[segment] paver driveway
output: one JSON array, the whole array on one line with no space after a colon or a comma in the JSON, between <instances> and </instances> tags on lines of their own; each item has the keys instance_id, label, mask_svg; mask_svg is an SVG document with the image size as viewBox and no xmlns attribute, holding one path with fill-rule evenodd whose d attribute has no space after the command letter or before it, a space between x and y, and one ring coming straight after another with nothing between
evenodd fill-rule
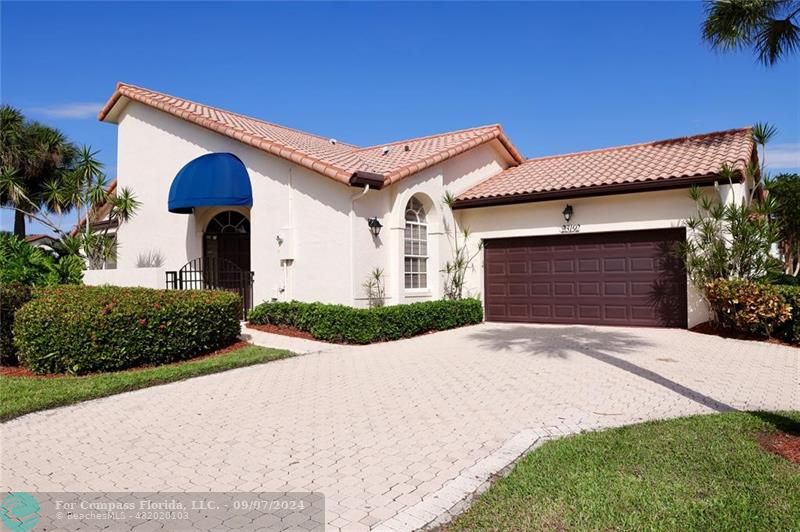
<instances>
[{"instance_id":1,"label":"paver driveway","mask_svg":"<svg viewBox=\"0 0 800 532\"><path fill-rule=\"evenodd\" d=\"M712 337L676 330L485 324L398 342L362 347L347 347L134 392L20 418L2 425L2 486L19 490L56 491L229 491L318 490L326 495L328 527L350 529L407 529L425 525L527 449L538 438L647 420L730 409L800 409L800 349Z\"/></svg>"}]
</instances>

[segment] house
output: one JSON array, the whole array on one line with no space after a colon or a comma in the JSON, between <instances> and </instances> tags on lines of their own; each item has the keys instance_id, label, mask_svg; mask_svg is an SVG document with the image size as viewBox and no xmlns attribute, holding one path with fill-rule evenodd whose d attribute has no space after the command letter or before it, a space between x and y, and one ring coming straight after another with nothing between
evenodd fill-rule
<instances>
[{"instance_id":1,"label":"house","mask_svg":"<svg viewBox=\"0 0 800 532\"><path fill-rule=\"evenodd\" d=\"M58 240L56 237L50 235L44 234L30 234L25 237L24 241L33 246L41 248L46 251L52 251L54 243Z\"/></svg>"},{"instance_id":2,"label":"house","mask_svg":"<svg viewBox=\"0 0 800 532\"><path fill-rule=\"evenodd\" d=\"M466 277L466 292L483 298L488 320L531 322L687 327L707 319L706 311L674 252L674 244L687 238L683 221L697 212L687 190L694 185L728 203L742 197L753 183L721 180L718 173L725 162L742 174L746 164L757 157L749 127L675 139L526 160L497 124L366 147L304 132L120 82L98 118L118 126L118 186L129 187L142 204L135 218L118 228L117 269L86 272L86 282L182 288L214 284L243 291L249 303L270 300L307 300L363 306L368 302L362 286L373 268L384 270L387 304L398 304L442 298L444 281L442 269L453 253L452 230L470 228L469 251L477 255ZM141 256L162 256L161 265L142 264ZM446 191L457 197L452 210L441 202Z\"/></svg>"}]
</instances>

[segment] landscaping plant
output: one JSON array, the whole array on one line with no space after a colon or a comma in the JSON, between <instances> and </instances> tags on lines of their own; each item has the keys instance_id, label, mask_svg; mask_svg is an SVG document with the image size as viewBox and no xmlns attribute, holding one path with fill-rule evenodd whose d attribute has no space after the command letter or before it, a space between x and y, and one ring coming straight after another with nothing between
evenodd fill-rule
<instances>
[{"instance_id":1,"label":"landscaping plant","mask_svg":"<svg viewBox=\"0 0 800 532\"><path fill-rule=\"evenodd\" d=\"M766 186L771 198L774 197L775 203L774 219L777 224L779 235L779 248L784 261L784 274L797 278L800 273L800 174L781 174L770 179Z\"/></svg>"},{"instance_id":2,"label":"landscaping plant","mask_svg":"<svg viewBox=\"0 0 800 532\"><path fill-rule=\"evenodd\" d=\"M792 307L785 300L776 287L747 280L735 279L718 279L706 284L705 289L706 297L718 323L724 328L766 337L770 337L775 329L790 318Z\"/></svg>"},{"instance_id":3,"label":"landscaping plant","mask_svg":"<svg viewBox=\"0 0 800 532\"><path fill-rule=\"evenodd\" d=\"M682 252L688 273L694 284L702 289L706 284L717 279L732 279L759 280L780 273L782 269L780 263L772 254L773 246L780 241L779 225L773 221L778 208L775 195L763 194L763 182L766 178L766 145L777 132L775 127L765 123L757 123L752 128L753 141L759 147L761 167L749 163L743 171L724 164L719 172L721 180L727 181L733 191L735 182L742 180L746 183L752 183L752 189L741 197L735 197L724 205L718 197L713 198L706 195L696 186L691 189L690 196L697 206L697 215L685 221L690 233L682 246Z\"/></svg>"},{"instance_id":4,"label":"landscaping plant","mask_svg":"<svg viewBox=\"0 0 800 532\"><path fill-rule=\"evenodd\" d=\"M787 342L791 343L800 344L800 286L792 286L780 285L772 287L781 295L785 304L791 307L790 317L776 328L775 332L775 336Z\"/></svg>"},{"instance_id":5,"label":"landscaping plant","mask_svg":"<svg viewBox=\"0 0 800 532\"><path fill-rule=\"evenodd\" d=\"M36 373L59 373L82 374L101 371L112 371L145 365L157 365L190 358L230 344L236 340L240 332L239 315L241 304L239 296L231 292L190 290L177 291L107 286L93 287L81 286L77 287L61 286L37 290L36 297L17 311L13 332L20 362Z\"/></svg>"},{"instance_id":6,"label":"landscaping plant","mask_svg":"<svg viewBox=\"0 0 800 532\"><path fill-rule=\"evenodd\" d=\"M259 304L248 315L248 320L254 324L267 324L292 327L310 333L315 339L343 343L364 344L410 337L433 331L444 330L481 322L483 318L482 304L476 299L434 301L362 309L339 305L298 302L271 302Z\"/></svg>"},{"instance_id":7,"label":"landscaping plant","mask_svg":"<svg viewBox=\"0 0 800 532\"><path fill-rule=\"evenodd\" d=\"M27 285L17 283L7 284L4 281L0 286L0 365L5 366L14 366L18 365L18 360L13 342L13 335L12 330L15 318L16 311L31 299L31 287Z\"/></svg>"},{"instance_id":8,"label":"landscaping plant","mask_svg":"<svg viewBox=\"0 0 800 532\"><path fill-rule=\"evenodd\" d=\"M369 277L362 285L368 299L368 304L369 308L375 308L384 306L385 302L385 290L383 278L384 271L379 268L375 268L370 273Z\"/></svg>"},{"instance_id":9,"label":"landscaping plant","mask_svg":"<svg viewBox=\"0 0 800 532\"><path fill-rule=\"evenodd\" d=\"M6 233L0 233L0 284L7 285L16 283L31 286L41 286L63 284L77 284L81 283L83 275L82 271L83 263L77 256L65 256L59 257L40 248L33 246L13 235Z\"/></svg>"},{"instance_id":10,"label":"landscaping plant","mask_svg":"<svg viewBox=\"0 0 800 532\"><path fill-rule=\"evenodd\" d=\"M445 231L453 249L453 256L451 260L446 261L445 266L442 271L445 275L443 291L445 299L456 300L462 299L466 273L475 259L483 248L483 243L479 242L474 253L470 253L468 243L470 235L469 228L464 228L460 232L454 220L451 236L450 231ZM443 197L443 203L453 212L455 197L447 190ZM464 239L459 241L459 233Z\"/></svg>"}]
</instances>

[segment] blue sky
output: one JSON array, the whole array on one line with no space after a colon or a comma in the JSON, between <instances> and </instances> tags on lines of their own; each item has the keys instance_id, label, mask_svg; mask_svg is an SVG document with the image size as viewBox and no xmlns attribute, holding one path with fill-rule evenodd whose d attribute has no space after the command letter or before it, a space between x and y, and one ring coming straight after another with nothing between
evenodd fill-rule
<instances>
[{"instance_id":1,"label":"blue sky","mask_svg":"<svg viewBox=\"0 0 800 532\"><path fill-rule=\"evenodd\" d=\"M115 170L116 127L96 121L96 112L121 80L360 145L366 145L499 121L520 150L529 157L659 139L743 126L759 121L771 122L781 130L769 155L778 167L800 167L800 55L769 69L756 63L750 51L728 54L713 52L699 39L704 10L699 2L685 3L333 3L39 3L2 2L1 100L19 108L29 117L60 128L77 143L98 148L112 178ZM3 211L2 230L12 227L9 212Z\"/></svg>"}]
</instances>

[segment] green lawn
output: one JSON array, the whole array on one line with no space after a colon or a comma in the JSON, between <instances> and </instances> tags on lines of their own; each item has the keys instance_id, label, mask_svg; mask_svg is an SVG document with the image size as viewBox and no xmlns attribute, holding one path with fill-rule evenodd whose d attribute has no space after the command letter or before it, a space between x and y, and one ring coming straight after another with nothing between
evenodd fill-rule
<instances>
[{"instance_id":1,"label":"green lawn","mask_svg":"<svg viewBox=\"0 0 800 532\"><path fill-rule=\"evenodd\" d=\"M475 501L468 511L457 518L448 528L456 530L800 530L800 466L761 450L755 438L758 433L779 429L800 435L800 412L778 414L756 413L730 413L649 423L595 433L588 433L546 443L521 460L508 477L499 481Z\"/></svg>"},{"instance_id":2,"label":"green lawn","mask_svg":"<svg viewBox=\"0 0 800 532\"><path fill-rule=\"evenodd\" d=\"M129 371L96 374L80 377L38 378L0 376L0 422L28 413L151 386L261 363L293 356L291 352L254 346L247 346L228 353L162 366Z\"/></svg>"}]
</instances>

